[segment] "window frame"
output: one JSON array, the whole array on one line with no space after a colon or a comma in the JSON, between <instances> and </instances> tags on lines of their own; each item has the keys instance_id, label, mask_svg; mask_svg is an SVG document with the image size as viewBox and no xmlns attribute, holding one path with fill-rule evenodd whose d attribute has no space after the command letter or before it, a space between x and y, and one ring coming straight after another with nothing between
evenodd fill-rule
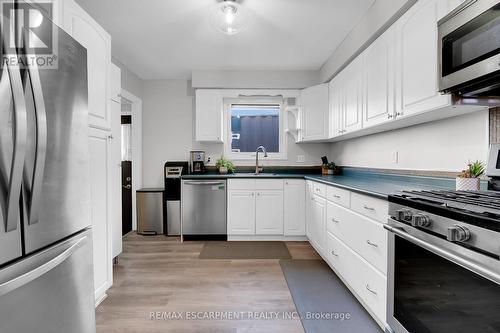
<instances>
[{"instance_id":1,"label":"window frame","mask_svg":"<svg viewBox=\"0 0 500 333\"><path fill-rule=\"evenodd\" d=\"M287 141L285 127L285 123L286 113L284 109L284 96L262 96L257 95L253 96L227 97L223 98L223 108L224 130L224 134L225 138L224 143L224 156L229 159L239 161L255 160L256 156L256 152L233 152L231 148L232 135L231 132L231 106L234 104L245 104L249 105L256 104L279 104L279 153L268 152L267 160L287 160Z\"/></svg>"}]
</instances>

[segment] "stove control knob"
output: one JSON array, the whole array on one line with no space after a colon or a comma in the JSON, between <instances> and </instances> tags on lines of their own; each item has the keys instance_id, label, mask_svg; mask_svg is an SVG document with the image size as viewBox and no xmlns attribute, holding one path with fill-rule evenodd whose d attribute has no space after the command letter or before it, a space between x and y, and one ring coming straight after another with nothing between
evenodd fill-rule
<instances>
[{"instance_id":1,"label":"stove control knob","mask_svg":"<svg viewBox=\"0 0 500 333\"><path fill-rule=\"evenodd\" d=\"M447 232L447 239L448 241L457 242L464 242L468 241L471 237L471 234L469 229L463 226L457 225L455 225L451 227L448 227Z\"/></svg>"},{"instance_id":2,"label":"stove control knob","mask_svg":"<svg viewBox=\"0 0 500 333\"><path fill-rule=\"evenodd\" d=\"M431 221L430 217L424 214L415 214L412 219L411 224L414 227L428 227L431 225Z\"/></svg>"},{"instance_id":3,"label":"stove control knob","mask_svg":"<svg viewBox=\"0 0 500 333\"><path fill-rule=\"evenodd\" d=\"M401 209L396 211L397 216L396 217L398 221L407 222L411 221L412 219L412 212L409 210L405 209Z\"/></svg>"}]
</instances>

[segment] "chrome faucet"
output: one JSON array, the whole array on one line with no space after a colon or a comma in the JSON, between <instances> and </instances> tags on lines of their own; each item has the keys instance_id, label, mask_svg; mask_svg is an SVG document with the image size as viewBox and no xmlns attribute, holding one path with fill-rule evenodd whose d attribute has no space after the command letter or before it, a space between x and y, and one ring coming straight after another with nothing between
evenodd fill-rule
<instances>
[{"instance_id":1,"label":"chrome faucet","mask_svg":"<svg viewBox=\"0 0 500 333\"><path fill-rule=\"evenodd\" d=\"M263 146L259 146L256 151L256 161L255 174L257 175L261 172L263 171L263 166L261 169L259 166L259 152L261 149L264 154L264 157L268 157L268 155L265 147Z\"/></svg>"}]
</instances>

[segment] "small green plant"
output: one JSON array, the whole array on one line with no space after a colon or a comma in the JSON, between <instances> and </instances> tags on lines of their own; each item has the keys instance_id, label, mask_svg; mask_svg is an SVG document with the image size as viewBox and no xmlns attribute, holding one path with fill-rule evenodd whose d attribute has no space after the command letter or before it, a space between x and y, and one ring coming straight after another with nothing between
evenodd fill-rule
<instances>
[{"instance_id":1,"label":"small green plant","mask_svg":"<svg viewBox=\"0 0 500 333\"><path fill-rule=\"evenodd\" d=\"M336 164L333 162L329 162L331 163L326 164L326 167L331 170L334 170L336 168Z\"/></svg>"},{"instance_id":2,"label":"small green plant","mask_svg":"<svg viewBox=\"0 0 500 333\"><path fill-rule=\"evenodd\" d=\"M229 160L226 159L222 157L216 162L216 167L219 168L223 167L227 168L228 172L230 173L234 173L236 169L235 168L234 164Z\"/></svg>"},{"instance_id":3,"label":"small green plant","mask_svg":"<svg viewBox=\"0 0 500 333\"><path fill-rule=\"evenodd\" d=\"M483 162L482 162L478 160L477 161L468 163L467 169L463 170L458 176L458 177L463 178L479 178L483 175L485 171L485 167Z\"/></svg>"}]
</instances>

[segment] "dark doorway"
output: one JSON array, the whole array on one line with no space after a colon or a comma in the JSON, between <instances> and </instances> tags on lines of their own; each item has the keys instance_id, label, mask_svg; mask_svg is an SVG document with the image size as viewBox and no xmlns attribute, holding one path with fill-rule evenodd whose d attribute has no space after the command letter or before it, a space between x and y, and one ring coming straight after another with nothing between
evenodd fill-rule
<instances>
[{"instance_id":1,"label":"dark doorway","mask_svg":"<svg viewBox=\"0 0 500 333\"><path fill-rule=\"evenodd\" d=\"M132 231L132 163L130 153L126 151L122 153L122 163L121 161L122 169L122 236ZM125 146L121 150L126 150L130 149L131 129L131 122L132 120L130 115L121 116L122 132L122 141Z\"/></svg>"}]
</instances>

